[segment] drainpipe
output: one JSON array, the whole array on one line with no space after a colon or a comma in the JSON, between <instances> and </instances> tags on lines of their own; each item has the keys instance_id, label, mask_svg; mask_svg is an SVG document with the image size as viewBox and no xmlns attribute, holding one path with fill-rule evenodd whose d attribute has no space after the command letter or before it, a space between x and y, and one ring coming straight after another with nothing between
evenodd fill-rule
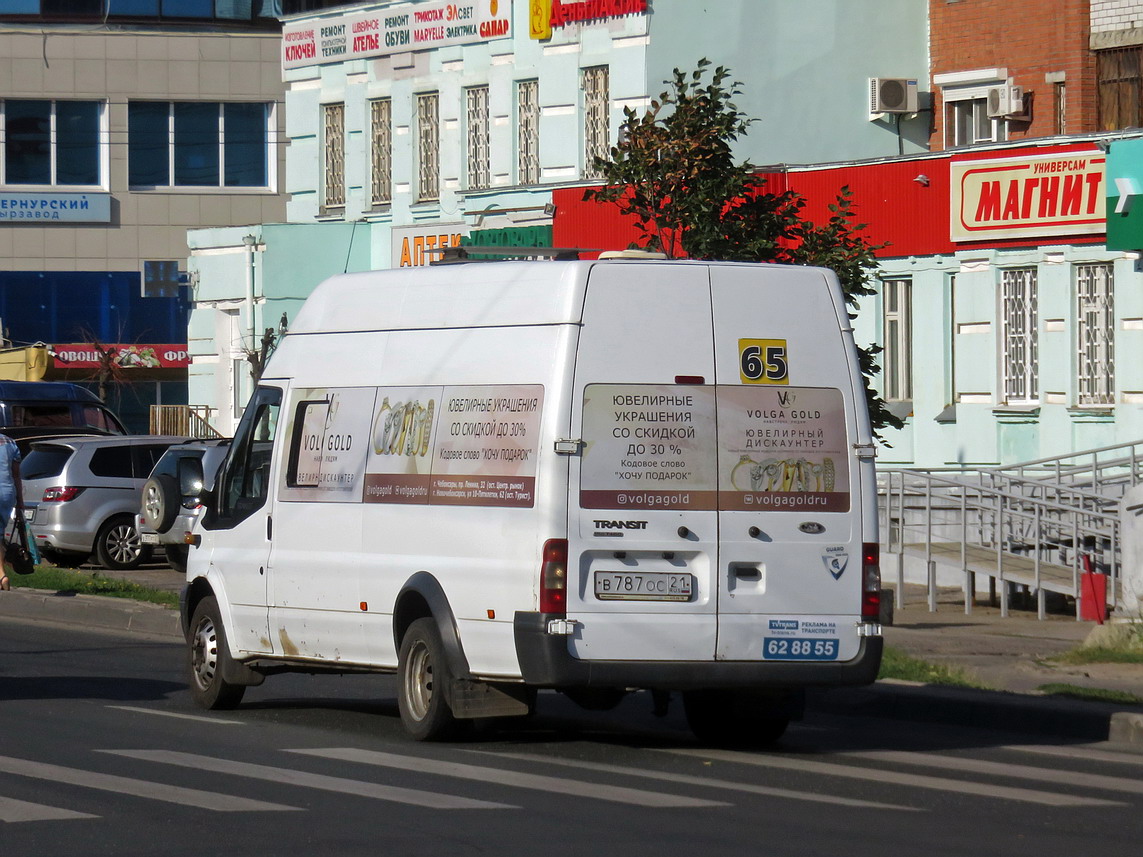
<instances>
[{"instance_id":1,"label":"drainpipe","mask_svg":"<svg viewBox=\"0 0 1143 857\"><path fill-rule=\"evenodd\" d=\"M249 234L244 236L242 240L247 252L247 260L245 284L246 334L245 340L251 349L257 349L255 338L254 300L255 250L256 239L254 235Z\"/></svg>"}]
</instances>

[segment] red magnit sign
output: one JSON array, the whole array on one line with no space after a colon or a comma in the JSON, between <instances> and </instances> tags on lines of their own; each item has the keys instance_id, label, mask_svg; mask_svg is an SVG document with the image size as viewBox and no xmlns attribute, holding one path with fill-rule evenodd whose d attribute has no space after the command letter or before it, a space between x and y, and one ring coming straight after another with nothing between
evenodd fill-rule
<instances>
[{"instance_id":1,"label":"red magnit sign","mask_svg":"<svg viewBox=\"0 0 1143 857\"><path fill-rule=\"evenodd\" d=\"M101 347L113 353L113 363L124 368L155 369L187 368L191 364L187 346L182 344L110 344ZM103 365L100 351L88 343L53 345L54 362L58 368L97 369Z\"/></svg>"}]
</instances>

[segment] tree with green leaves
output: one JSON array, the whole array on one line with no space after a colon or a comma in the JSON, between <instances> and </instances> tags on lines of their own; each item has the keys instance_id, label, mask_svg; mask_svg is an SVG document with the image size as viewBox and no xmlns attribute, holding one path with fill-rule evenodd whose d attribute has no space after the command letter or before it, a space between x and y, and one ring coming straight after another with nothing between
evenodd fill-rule
<instances>
[{"instance_id":1,"label":"tree with green leaves","mask_svg":"<svg viewBox=\"0 0 1143 857\"><path fill-rule=\"evenodd\" d=\"M607 159L597 158L594 165L606 184L586 190L584 199L613 203L633 218L641 237L636 246L675 258L803 264L830 268L837 273L847 304L855 309L859 298L875 293L870 282L877 265L874 253L884 245L872 245L862 234L867 224L856 223L851 190L843 188L829 208L831 215L825 224L811 223L800 214L806 201L793 191L767 192L764 180L749 161L736 162L732 149L754 121L739 110L733 101L741 92L741 82L730 81L730 70L717 66L706 80L711 63L703 58L689 75L676 67L666 89L642 115L627 107L621 138ZM873 428L903 427L869 383L880 370L875 359L881 346L858 347Z\"/></svg>"}]
</instances>

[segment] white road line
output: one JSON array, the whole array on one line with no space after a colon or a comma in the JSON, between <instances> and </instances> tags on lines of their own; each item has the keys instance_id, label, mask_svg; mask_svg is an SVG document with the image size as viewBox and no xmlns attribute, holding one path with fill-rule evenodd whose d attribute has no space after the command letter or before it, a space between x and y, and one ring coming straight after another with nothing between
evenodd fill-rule
<instances>
[{"instance_id":1,"label":"white road line","mask_svg":"<svg viewBox=\"0 0 1143 857\"><path fill-rule=\"evenodd\" d=\"M193 789L105 774L9 757L0 757L0 772L8 773L67 784L222 812L247 811L281 811L298 809L293 807Z\"/></svg>"},{"instance_id":2,"label":"white road line","mask_svg":"<svg viewBox=\"0 0 1143 857\"><path fill-rule=\"evenodd\" d=\"M0 795L0 821L7 822L21 822L63 820L93 818L99 817L93 815L4 797Z\"/></svg>"},{"instance_id":3,"label":"white road line","mask_svg":"<svg viewBox=\"0 0 1143 857\"><path fill-rule=\"evenodd\" d=\"M546 765L555 765L629 776L740 792L765 796L876 810L927 811L920 808L896 804L881 803L857 799L811 793L676 773L654 771L608 764L519 753L509 753L489 751L467 751L494 757L512 759Z\"/></svg>"},{"instance_id":4,"label":"white road line","mask_svg":"<svg viewBox=\"0 0 1143 857\"><path fill-rule=\"evenodd\" d=\"M943 778L814 761L809 759L759 755L730 751L687 749L681 748L663 751L721 761L786 770L869 781L886 784L900 785L1052 806L1083 807L1124 805L1113 801Z\"/></svg>"},{"instance_id":5,"label":"white road line","mask_svg":"<svg viewBox=\"0 0 1143 857\"><path fill-rule=\"evenodd\" d=\"M99 751L136 759L261 780L436 809L517 809L511 805L391 786L244 762L172 751L156 750L106 750Z\"/></svg>"},{"instance_id":6,"label":"white road line","mask_svg":"<svg viewBox=\"0 0 1143 857\"><path fill-rule=\"evenodd\" d=\"M1143 794L1143 782L1136 779L1129 779L1072 771L1063 772L1053 769L951 756L901 751L864 751L839 754L848 757L881 761L897 764L924 767L934 767L995 777L1006 777L1108 791L1122 792L1132 794Z\"/></svg>"},{"instance_id":7,"label":"white road line","mask_svg":"<svg viewBox=\"0 0 1143 857\"><path fill-rule=\"evenodd\" d=\"M108 705L107 708L125 711L196 721L208 723L212 725L245 725L244 722L201 716L142 707L117 705Z\"/></svg>"},{"instance_id":8,"label":"white road line","mask_svg":"<svg viewBox=\"0 0 1143 857\"><path fill-rule=\"evenodd\" d=\"M430 774L566 795L658 808L688 808L726 806L725 803L641 790L525 773L437 760L416 756L406 756L352 748L291 749L287 752L401 769Z\"/></svg>"},{"instance_id":9,"label":"white road line","mask_svg":"<svg viewBox=\"0 0 1143 857\"><path fill-rule=\"evenodd\" d=\"M1073 746L1047 745L1009 745L1000 747L1000 749L1086 761L1143 766L1143 754L1113 752L1083 745Z\"/></svg>"}]
</instances>

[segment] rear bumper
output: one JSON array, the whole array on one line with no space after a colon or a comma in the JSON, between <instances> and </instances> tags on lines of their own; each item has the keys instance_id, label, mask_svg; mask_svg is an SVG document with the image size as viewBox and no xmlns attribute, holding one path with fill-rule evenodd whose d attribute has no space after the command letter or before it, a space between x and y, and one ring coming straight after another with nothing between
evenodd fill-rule
<instances>
[{"instance_id":1,"label":"rear bumper","mask_svg":"<svg viewBox=\"0 0 1143 857\"><path fill-rule=\"evenodd\" d=\"M845 662L713 661L592 661L575 658L568 652L567 637L546 633L549 620L563 617L531 612L516 612L514 619L515 644L524 682L539 687L630 687L675 690L733 688L790 688L832 686L858 686L873 683L880 668L884 640L879 636L862 638L857 657Z\"/></svg>"}]
</instances>

